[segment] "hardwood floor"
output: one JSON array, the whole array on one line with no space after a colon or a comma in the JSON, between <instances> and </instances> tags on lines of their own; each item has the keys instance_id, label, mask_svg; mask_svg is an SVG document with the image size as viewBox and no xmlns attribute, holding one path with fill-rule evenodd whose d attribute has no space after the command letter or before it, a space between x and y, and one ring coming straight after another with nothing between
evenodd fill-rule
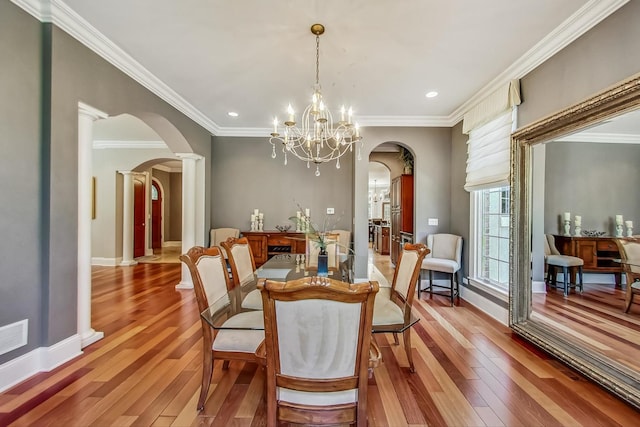
<instances>
[{"instance_id":1,"label":"hardwood floor","mask_svg":"<svg viewBox=\"0 0 640 427\"><path fill-rule=\"evenodd\" d=\"M200 385L202 349L199 317L193 291L174 289L180 278L180 266L176 264L140 264L133 267L95 267L93 271L93 327L105 333L105 338L86 348L83 355L50 372L39 374L0 395L0 425L23 426L265 426L264 379L262 370L255 365L232 361L228 370L221 370L222 363L216 363L209 398L202 414L195 411ZM383 362L374 372L369 391L369 426L431 425L436 426L575 426L638 426L640 413L564 366L511 334L510 330L462 301L459 307L450 307L447 298L424 298L414 304L422 320L413 329L413 350L417 373L411 375L402 346L394 346L392 336L375 335L383 354ZM378 269L391 280L392 268L378 260Z\"/></svg>"}]
</instances>

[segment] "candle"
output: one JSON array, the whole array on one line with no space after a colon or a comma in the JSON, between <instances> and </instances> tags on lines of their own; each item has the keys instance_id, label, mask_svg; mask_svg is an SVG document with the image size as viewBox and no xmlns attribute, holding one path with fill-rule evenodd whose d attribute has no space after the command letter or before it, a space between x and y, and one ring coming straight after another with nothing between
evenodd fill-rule
<instances>
[{"instance_id":1,"label":"candle","mask_svg":"<svg viewBox=\"0 0 640 427\"><path fill-rule=\"evenodd\" d=\"M298 219L301 218L301 212L299 211L297 211L297 217Z\"/></svg>"},{"instance_id":2,"label":"candle","mask_svg":"<svg viewBox=\"0 0 640 427\"><path fill-rule=\"evenodd\" d=\"M633 226L633 222L631 220L627 220L626 222L625 220L625 224L627 228L632 228Z\"/></svg>"},{"instance_id":3,"label":"candle","mask_svg":"<svg viewBox=\"0 0 640 427\"><path fill-rule=\"evenodd\" d=\"M352 115L352 108L350 107L348 111L348 123L351 123Z\"/></svg>"},{"instance_id":4,"label":"candle","mask_svg":"<svg viewBox=\"0 0 640 427\"><path fill-rule=\"evenodd\" d=\"M618 225L622 225L623 223L623 216L619 214L615 216L617 226Z\"/></svg>"},{"instance_id":5,"label":"candle","mask_svg":"<svg viewBox=\"0 0 640 427\"><path fill-rule=\"evenodd\" d=\"M277 133L278 121L277 117L275 117L273 122L274 128L274 133Z\"/></svg>"},{"instance_id":6,"label":"candle","mask_svg":"<svg viewBox=\"0 0 640 427\"><path fill-rule=\"evenodd\" d=\"M346 112L344 105L342 105L341 110L341 121L344 122L345 120L345 110Z\"/></svg>"},{"instance_id":7,"label":"candle","mask_svg":"<svg viewBox=\"0 0 640 427\"><path fill-rule=\"evenodd\" d=\"M261 221L263 218L263 213L259 213L259 214L258 216Z\"/></svg>"},{"instance_id":8,"label":"candle","mask_svg":"<svg viewBox=\"0 0 640 427\"><path fill-rule=\"evenodd\" d=\"M259 209L254 209L254 215L256 215L257 216L259 212Z\"/></svg>"},{"instance_id":9,"label":"candle","mask_svg":"<svg viewBox=\"0 0 640 427\"><path fill-rule=\"evenodd\" d=\"M308 217L310 216L310 210L311 209L307 208L305 210L305 216Z\"/></svg>"},{"instance_id":10,"label":"candle","mask_svg":"<svg viewBox=\"0 0 640 427\"><path fill-rule=\"evenodd\" d=\"M564 220L568 221L569 219L570 221L570 212L564 212Z\"/></svg>"},{"instance_id":11,"label":"candle","mask_svg":"<svg viewBox=\"0 0 640 427\"><path fill-rule=\"evenodd\" d=\"M360 134L359 133L359 126L357 122L355 124L355 137L358 138L359 138Z\"/></svg>"},{"instance_id":12,"label":"candle","mask_svg":"<svg viewBox=\"0 0 640 427\"><path fill-rule=\"evenodd\" d=\"M573 218L575 219L575 224L577 225L581 225L581 216L577 215Z\"/></svg>"},{"instance_id":13,"label":"candle","mask_svg":"<svg viewBox=\"0 0 640 427\"><path fill-rule=\"evenodd\" d=\"M289 120L290 122L294 122L295 120L294 111L290 103L287 110L289 115Z\"/></svg>"}]
</instances>

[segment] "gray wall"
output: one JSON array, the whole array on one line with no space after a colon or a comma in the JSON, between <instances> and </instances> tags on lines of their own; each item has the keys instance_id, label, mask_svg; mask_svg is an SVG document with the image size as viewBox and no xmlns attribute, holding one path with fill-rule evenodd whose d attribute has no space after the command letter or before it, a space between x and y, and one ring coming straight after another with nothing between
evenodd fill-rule
<instances>
[{"instance_id":1,"label":"gray wall","mask_svg":"<svg viewBox=\"0 0 640 427\"><path fill-rule=\"evenodd\" d=\"M553 234L564 233L561 222L563 212L570 212L572 217L571 226L572 234L574 229L573 216L579 214L582 218L582 229L604 231L609 235L615 235L615 214L622 214L625 220L631 220L640 231L640 200L637 196L637 189L640 184L640 146L633 144L619 144L568 142L552 142L546 144L545 175L545 189L544 232Z\"/></svg>"},{"instance_id":2,"label":"gray wall","mask_svg":"<svg viewBox=\"0 0 640 427\"><path fill-rule=\"evenodd\" d=\"M463 260L462 273L463 277L467 275L469 271L469 252L468 248L470 228L470 193L463 189L466 179L467 144L468 136L462 133L462 121L452 128L451 155L451 226L449 232L463 237Z\"/></svg>"},{"instance_id":3,"label":"gray wall","mask_svg":"<svg viewBox=\"0 0 640 427\"><path fill-rule=\"evenodd\" d=\"M39 346L42 340L40 299L46 291L46 284L41 277L43 249L47 239L41 237L47 230L40 230L45 224L46 217L42 209L43 199L42 188L44 181L48 179L46 162L48 154L43 148L41 140L43 131L40 119L43 100L41 82L42 59L40 53L42 47L41 26L26 13L14 6L8 1L0 1L0 58L4 58L0 67L0 178L0 232L2 242L0 248L0 326L24 319L29 319L28 346L0 355L0 364Z\"/></svg>"},{"instance_id":4,"label":"gray wall","mask_svg":"<svg viewBox=\"0 0 640 427\"><path fill-rule=\"evenodd\" d=\"M296 226L289 219L298 209L296 203L305 208L309 208L312 221L321 227L327 217L332 227L351 231L353 189L353 156L348 152L341 160L341 168L336 170L335 163L321 165L319 178L315 176L315 167L307 168L306 163L289 156L288 164L284 166L281 150L276 159L271 159L271 147L266 136L264 138L214 137L212 152L212 227L231 227L246 230L250 230L250 216L255 208L264 213L264 230L275 230L275 226L290 224L294 230ZM334 207L335 215L326 217L327 207ZM367 163L366 159L361 163Z\"/></svg>"},{"instance_id":5,"label":"gray wall","mask_svg":"<svg viewBox=\"0 0 640 427\"><path fill-rule=\"evenodd\" d=\"M0 364L38 347L52 345L77 333L77 159L78 101L82 101L111 115L153 113L164 117L176 127L189 144L182 151L191 150L205 157L207 165L210 157L210 136L208 132L59 29L49 24L42 24L21 9L6 0L0 3L0 57L12 59L2 63L0 83L3 152L1 169L5 183L13 183L2 187L3 212L0 222L3 233L2 261L0 275L3 279L0 303L0 326L26 318L30 321L28 345L0 356ZM209 227L209 205L206 201L205 228ZM51 101L48 103L48 87L51 87ZM170 148L172 142L165 139Z\"/></svg>"}]
</instances>

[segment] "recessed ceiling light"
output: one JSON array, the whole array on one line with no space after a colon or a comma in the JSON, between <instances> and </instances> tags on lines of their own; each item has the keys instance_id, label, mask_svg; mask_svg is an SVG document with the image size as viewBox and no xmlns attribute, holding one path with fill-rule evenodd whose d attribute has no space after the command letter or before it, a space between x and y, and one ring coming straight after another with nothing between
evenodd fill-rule
<instances>
[{"instance_id":1,"label":"recessed ceiling light","mask_svg":"<svg viewBox=\"0 0 640 427\"><path fill-rule=\"evenodd\" d=\"M438 92L436 91L431 91L427 93L426 92L426 97L429 98L433 98L437 96L438 96Z\"/></svg>"},{"instance_id":2,"label":"recessed ceiling light","mask_svg":"<svg viewBox=\"0 0 640 427\"><path fill-rule=\"evenodd\" d=\"M230 111L229 113L228 111L228 115L232 117L238 117L238 113L236 112Z\"/></svg>"}]
</instances>

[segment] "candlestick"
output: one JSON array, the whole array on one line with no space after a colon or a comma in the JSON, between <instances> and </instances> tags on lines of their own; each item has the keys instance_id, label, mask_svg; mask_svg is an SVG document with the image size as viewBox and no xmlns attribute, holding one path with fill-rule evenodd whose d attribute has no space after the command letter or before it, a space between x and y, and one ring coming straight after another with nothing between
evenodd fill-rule
<instances>
[{"instance_id":1,"label":"candlestick","mask_svg":"<svg viewBox=\"0 0 640 427\"><path fill-rule=\"evenodd\" d=\"M570 221L569 219L565 219L564 224L564 236L571 236L570 231Z\"/></svg>"},{"instance_id":2,"label":"candlestick","mask_svg":"<svg viewBox=\"0 0 640 427\"><path fill-rule=\"evenodd\" d=\"M626 236L628 237L632 237L633 235L633 222L629 220L627 221L625 221L626 227Z\"/></svg>"},{"instance_id":3,"label":"candlestick","mask_svg":"<svg viewBox=\"0 0 640 427\"><path fill-rule=\"evenodd\" d=\"M310 210L311 209L307 208L305 210L305 216L308 218L310 215Z\"/></svg>"}]
</instances>

